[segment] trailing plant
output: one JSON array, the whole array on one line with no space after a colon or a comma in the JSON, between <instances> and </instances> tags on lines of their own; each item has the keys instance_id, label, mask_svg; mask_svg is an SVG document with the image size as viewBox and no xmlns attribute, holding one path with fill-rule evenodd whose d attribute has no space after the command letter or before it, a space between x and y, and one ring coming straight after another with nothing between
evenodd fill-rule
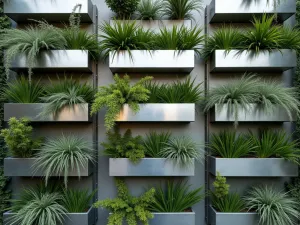
<instances>
[{"instance_id":1,"label":"trailing plant","mask_svg":"<svg viewBox=\"0 0 300 225\"><path fill-rule=\"evenodd\" d=\"M150 206L149 210L152 212L184 212L191 209L192 206L203 200L206 195L202 193L203 187L198 188L193 190L189 190L191 186L186 183L188 182L168 182L166 189L161 186L157 188L154 197L154 202Z\"/></svg>"},{"instance_id":2,"label":"trailing plant","mask_svg":"<svg viewBox=\"0 0 300 225\"><path fill-rule=\"evenodd\" d=\"M149 132L151 133L147 134L145 140L144 139L145 154L153 158L157 158L161 157L161 153L162 149L164 149L169 141L170 141L171 135L171 133L169 132L163 132L159 133L155 132Z\"/></svg>"},{"instance_id":3,"label":"trailing plant","mask_svg":"<svg viewBox=\"0 0 300 225\"><path fill-rule=\"evenodd\" d=\"M85 212L89 209L90 205L90 203L96 193L96 190L90 193L91 192L87 189L78 190L74 189L64 189L63 194L63 202L62 204L66 209L69 213L76 213Z\"/></svg>"},{"instance_id":4,"label":"trailing plant","mask_svg":"<svg viewBox=\"0 0 300 225\"><path fill-rule=\"evenodd\" d=\"M96 202L94 205L95 208L101 207L109 210L112 214L109 215L108 220L108 225L122 225L124 218L128 225L136 225L138 221L139 221L145 225L149 224L148 220L153 218L153 214L149 211L149 207L153 204L154 200L155 189L152 188L140 196L136 197L130 195L127 187L124 181L119 179L115 179L118 192L118 196L114 199L107 199Z\"/></svg>"},{"instance_id":5,"label":"trailing plant","mask_svg":"<svg viewBox=\"0 0 300 225\"><path fill-rule=\"evenodd\" d=\"M260 218L259 223L261 225L292 225L296 224L299 216L299 210L298 212L299 203L294 199L288 196L288 193L276 190L274 187L263 186L259 187L255 187L250 190L244 199L247 207L250 212L254 210L258 213Z\"/></svg>"},{"instance_id":6,"label":"trailing plant","mask_svg":"<svg viewBox=\"0 0 300 225\"><path fill-rule=\"evenodd\" d=\"M139 20L157 20L161 18L163 3L159 0L140 0L140 1L137 7L136 14L136 18Z\"/></svg>"},{"instance_id":7,"label":"trailing plant","mask_svg":"<svg viewBox=\"0 0 300 225\"><path fill-rule=\"evenodd\" d=\"M68 176L70 171L76 171L79 178L81 177L80 170L86 168L89 162L95 162L95 154L92 143L84 140L83 138L72 135L67 136L63 135L57 138L49 139L43 144L39 150L36 155L36 159L33 165L34 171L44 171L46 186L49 179L52 175L58 174L64 177L64 183L67 188Z\"/></svg>"},{"instance_id":8,"label":"trailing plant","mask_svg":"<svg viewBox=\"0 0 300 225\"><path fill-rule=\"evenodd\" d=\"M164 12L164 17L165 15L168 19L179 20L190 19L194 19L193 14L194 11L198 12L199 14L202 9L202 1L194 0L164 0L163 3L165 5Z\"/></svg>"},{"instance_id":9,"label":"trailing plant","mask_svg":"<svg viewBox=\"0 0 300 225\"><path fill-rule=\"evenodd\" d=\"M17 103L40 103L41 101L41 97L45 94L45 90L43 86L41 85L39 81L34 82L36 81L28 82L28 80L23 76L19 77L21 78L15 80L12 82L8 83L6 87L3 90L3 96L8 102Z\"/></svg>"},{"instance_id":10,"label":"trailing plant","mask_svg":"<svg viewBox=\"0 0 300 225\"><path fill-rule=\"evenodd\" d=\"M139 135L135 137L132 137L131 129L127 129L123 136L122 136L117 128L115 128L114 132L110 131L107 132L108 141L106 144L105 142L101 143L104 148L104 154L114 158L127 158L134 163L138 163L140 159L145 157L145 148L143 145L143 140L141 136Z\"/></svg>"},{"instance_id":11,"label":"trailing plant","mask_svg":"<svg viewBox=\"0 0 300 225\"><path fill-rule=\"evenodd\" d=\"M105 1L108 6L116 15L117 19L129 19L133 14L136 10L138 6L140 0L122 0L124 1L116 0L105 0Z\"/></svg>"},{"instance_id":12,"label":"trailing plant","mask_svg":"<svg viewBox=\"0 0 300 225\"><path fill-rule=\"evenodd\" d=\"M40 147L42 142L42 138L34 139L32 136L33 132L33 128L29 124L30 121L28 119L24 118L19 119L19 120L14 117L11 117L8 122L9 128L1 130L1 134L0 134L4 139L7 147L10 151L13 157L19 158L29 158L33 156L35 152L34 151Z\"/></svg>"},{"instance_id":13,"label":"trailing plant","mask_svg":"<svg viewBox=\"0 0 300 225\"><path fill-rule=\"evenodd\" d=\"M148 101L150 103L196 103L200 102L201 99L202 101L202 95L203 91L201 87L202 83L196 84L195 83L195 78L193 81L191 78L187 78L184 82L176 81L170 84L158 84L154 82L147 82L146 87L150 92L151 93Z\"/></svg>"},{"instance_id":14,"label":"trailing plant","mask_svg":"<svg viewBox=\"0 0 300 225\"><path fill-rule=\"evenodd\" d=\"M138 112L139 110L139 103L147 102L149 98L150 92L145 86L146 82L151 81L152 77L147 76L141 79L136 83L134 85L130 85L130 77L126 74L122 79L116 74L114 78L115 83L105 86L100 87L98 92L96 93L94 101L91 108L91 113L94 114L102 108L107 107L105 118L105 126L109 131L114 125L118 115L121 111L124 104L128 104L133 111Z\"/></svg>"}]
</instances>

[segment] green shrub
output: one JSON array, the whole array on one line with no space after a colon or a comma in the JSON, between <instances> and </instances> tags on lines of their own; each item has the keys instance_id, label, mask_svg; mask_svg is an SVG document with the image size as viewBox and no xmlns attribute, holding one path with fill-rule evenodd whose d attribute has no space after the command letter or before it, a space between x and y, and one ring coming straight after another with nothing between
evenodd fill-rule
<instances>
[{"instance_id":1,"label":"green shrub","mask_svg":"<svg viewBox=\"0 0 300 225\"><path fill-rule=\"evenodd\" d=\"M193 11L200 13L200 10L202 10L202 1L198 0L163 0L163 4L165 5L164 12L164 17L165 15L168 19L179 20L190 19L194 19L193 15Z\"/></svg>"},{"instance_id":2,"label":"green shrub","mask_svg":"<svg viewBox=\"0 0 300 225\"><path fill-rule=\"evenodd\" d=\"M137 19L142 20L156 20L161 18L163 4L162 3L160 0L141 0L138 5L136 15Z\"/></svg>"},{"instance_id":3,"label":"green shrub","mask_svg":"<svg viewBox=\"0 0 300 225\"><path fill-rule=\"evenodd\" d=\"M115 13L117 18L120 19L129 19L133 14L136 10L138 6L140 0L105 0L106 3L111 10Z\"/></svg>"},{"instance_id":4,"label":"green shrub","mask_svg":"<svg viewBox=\"0 0 300 225\"><path fill-rule=\"evenodd\" d=\"M11 192L8 188L8 185L10 180L9 178L4 176L4 172L3 168L0 168L0 224L2 225L3 223L3 214L9 207L9 200L11 197Z\"/></svg>"}]
</instances>

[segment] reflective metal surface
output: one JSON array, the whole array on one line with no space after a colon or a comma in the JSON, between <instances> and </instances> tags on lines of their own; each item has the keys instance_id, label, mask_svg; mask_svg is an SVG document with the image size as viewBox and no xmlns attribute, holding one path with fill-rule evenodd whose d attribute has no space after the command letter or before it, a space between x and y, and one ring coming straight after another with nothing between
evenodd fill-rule
<instances>
[{"instance_id":1,"label":"reflective metal surface","mask_svg":"<svg viewBox=\"0 0 300 225\"><path fill-rule=\"evenodd\" d=\"M212 225L257 225L259 220L259 217L257 213L250 212L240 213L226 213L216 212L213 208L212 206L208 206L209 214L208 213L209 219L209 224Z\"/></svg>"},{"instance_id":2,"label":"reflective metal surface","mask_svg":"<svg viewBox=\"0 0 300 225\"><path fill-rule=\"evenodd\" d=\"M143 158L140 162L136 164L132 163L129 159L125 158L109 158L109 176L194 176L194 164L186 168L182 168L176 164L174 160L167 160L163 158Z\"/></svg>"},{"instance_id":3,"label":"reflective metal surface","mask_svg":"<svg viewBox=\"0 0 300 225\"><path fill-rule=\"evenodd\" d=\"M89 104L77 104L72 108L66 107L62 109L59 115L55 118L50 114L49 117L45 118L40 115L47 103L32 103L28 104L10 103L4 103L4 121L8 121L12 117L20 118L25 117L29 118L33 122L92 122L89 113Z\"/></svg>"},{"instance_id":4,"label":"reflective metal surface","mask_svg":"<svg viewBox=\"0 0 300 225\"><path fill-rule=\"evenodd\" d=\"M265 112L259 108L256 104L249 104L247 110L240 108L238 110L238 121L241 122L284 122L295 121L296 116L292 115L292 118L289 117L284 108L278 107L275 108L273 112L269 113ZM229 115L229 110L227 110L227 105L220 104L216 104L214 108L212 109L211 110L211 114L210 121L213 122L234 122L235 118L233 114L231 112Z\"/></svg>"},{"instance_id":5,"label":"reflective metal surface","mask_svg":"<svg viewBox=\"0 0 300 225\"><path fill-rule=\"evenodd\" d=\"M44 176L44 172L42 171L34 171L33 166L35 159L33 158L5 158L4 161L4 176L15 177L40 177ZM84 167L80 168L80 176L83 177L90 176L88 175L92 174L92 170L93 166L92 163L87 163ZM68 176L73 177L78 177L78 173L76 169L74 170L70 170ZM56 174L58 175L53 175L52 177L62 176L62 174Z\"/></svg>"},{"instance_id":6,"label":"reflective metal surface","mask_svg":"<svg viewBox=\"0 0 300 225\"><path fill-rule=\"evenodd\" d=\"M209 161L209 172L215 175L219 172L226 177L287 177L298 176L298 166L291 162L281 158L218 158L210 156L208 157Z\"/></svg>"},{"instance_id":7,"label":"reflective metal surface","mask_svg":"<svg viewBox=\"0 0 300 225\"><path fill-rule=\"evenodd\" d=\"M82 50L50 50L41 52L37 62L33 70L40 72L63 72L66 70L69 72L92 72L92 62L88 53L88 51ZM18 72L23 71L28 71L28 66L27 60L25 55L18 55L12 63L11 70Z\"/></svg>"},{"instance_id":8,"label":"reflective metal surface","mask_svg":"<svg viewBox=\"0 0 300 225\"><path fill-rule=\"evenodd\" d=\"M195 104L191 104L187 103L183 104L166 104L154 103L152 104L140 104L140 110L136 113L126 104L116 120L118 122L195 122Z\"/></svg>"},{"instance_id":9,"label":"reflective metal surface","mask_svg":"<svg viewBox=\"0 0 300 225\"><path fill-rule=\"evenodd\" d=\"M110 52L109 59L109 66L112 72L149 72L147 73L155 72L166 73L177 72L188 73L192 71L194 67L194 50L188 50L180 52L179 51L169 50L146 51L144 50L132 50L131 55L126 51L119 52L114 55L113 52Z\"/></svg>"},{"instance_id":10,"label":"reflective metal surface","mask_svg":"<svg viewBox=\"0 0 300 225\"><path fill-rule=\"evenodd\" d=\"M76 4L81 4L81 6L76 12L80 13L82 22L92 22L93 10L93 6L91 0L42 0L44 1L38 0L4 0L4 13L12 19L17 22L28 22L28 19L42 20L43 18L49 22L55 22L68 21L71 13Z\"/></svg>"},{"instance_id":11,"label":"reflective metal surface","mask_svg":"<svg viewBox=\"0 0 300 225\"><path fill-rule=\"evenodd\" d=\"M296 52L293 50L283 49L279 51L275 50L271 52L265 51L261 51L257 54L253 51L243 51L233 50L226 53L225 50L216 50L212 56L210 68L211 72L265 72L280 72L296 67L297 64L296 59L297 59Z\"/></svg>"},{"instance_id":12,"label":"reflective metal surface","mask_svg":"<svg viewBox=\"0 0 300 225\"><path fill-rule=\"evenodd\" d=\"M267 0L231 0L227 1L221 0L212 0L208 8L208 19L211 23L218 22L236 22L240 23L245 22L250 22L255 14L255 16L260 16L265 13L270 14L277 13L277 19L282 22L290 17L296 13L296 0L286 0L280 1L279 5L274 5L273 1Z\"/></svg>"}]
</instances>

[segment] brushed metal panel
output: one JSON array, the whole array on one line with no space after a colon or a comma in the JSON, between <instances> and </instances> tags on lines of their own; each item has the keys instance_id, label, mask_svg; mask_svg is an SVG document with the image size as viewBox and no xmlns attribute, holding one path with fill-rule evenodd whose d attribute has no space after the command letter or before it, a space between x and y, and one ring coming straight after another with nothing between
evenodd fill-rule
<instances>
[{"instance_id":1,"label":"brushed metal panel","mask_svg":"<svg viewBox=\"0 0 300 225\"><path fill-rule=\"evenodd\" d=\"M33 158L5 158L4 161L4 176L15 177L42 177L44 176L44 172L40 170L35 172L33 168L33 163L34 165L35 159ZM85 167L80 168L80 176L82 177L86 177L92 174L93 166L91 162L83 166ZM68 176L71 177L78 177L78 173L76 169L74 170L70 170ZM63 176L63 174L59 174L51 176L54 177Z\"/></svg>"},{"instance_id":2,"label":"brushed metal panel","mask_svg":"<svg viewBox=\"0 0 300 225\"><path fill-rule=\"evenodd\" d=\"M42 51L37 61L33 71L44 72L61 72L66 71L73 72L92 72L92 63L91 58L87 50L51 50L47 51ZM19 54L13 61L10 69L17 72L24 71L28 71L27 57L23 54Z\"/></svg>"},{"instance_id":3,"label":"brushed metal panel","mask_svg":"<svg viewBox=\"0 0 300 225\"><path fill-rule=\"evenodd\" d=\"M211 60L211 64L210 68L211 72L246 72L244 71L253 72L281 72L296 67L297 63L297 58L295 50L283 49L279 51L275 50L271 52L265 51L261 51L257 54L253 51L244 51L234 50L227 52L227 54L225 50L216 50L212 56Z\"/></svg>"},{"instance_id":4,"label":"brushed metal panel","mask_svg":"<svg viewBox=\"0 0 300 225\"><path fill-rule=\"evenodd\" d=\"M87 23L85 22L91 23L93 20L93 6L91 0L30 0L4 0L4 13L12 19L17 22L28 22L28 19L42 20L44 19L49 22L55 22L68 21L71 13L76 4L81 4L81 7L76 12L80 13L82 22Z\"/></svg>"},{"instance_id":5,"label":"brushed metal panel","mask_svg":"<svg viewBox=\"0 0 300 225\"><path fill-rule=\"evenodd\" d=\"M129 159L125 158L109 158L109 176L194 176L194 162L190 167L182 168L175 163L175 162L171 160L167 160L163 158L147 158L141 159L140 163L133 164Z\"/></svg>"},{"instance_id":6,"label":"brushed metal panel","mask_svg":"<svg viewBox=\"0 0 300 225\"><path fill-rule=\"evenodd\" d=\"M268 113L258 108L259 107L255 104L249 104L248 108L246 110L242 108L238 108L238 121L241 122L289 122L290 118L283 107L276 107L272 113ZM210 121L213 122L234 122L235 120L233 113L229 114L229 111L226 104L216 104L214 108L212 109L211 110L211 114ZM295 115L293 115L292 121L295 121Z\"/></svg>"},{"instance_id":7,"label":"brushed metal panel","mask_svg":"<svg viewBox=\"0 0 300 225\"><path fill-rule=\"evenodd\" d=\"M173 50L160 50L154 51L136 50L132 50L131 55L126 51L119 52L114 55L113 56L113 52L110 52L109 57L109 67L113 73L118 72L146 72L150 73L152 72L169 73L173 72L184 73L188 73L192 71L195 65L194 58L194 50L188 50L180 52Z\"/></svg>"},{"instance_id":8,"label":"brushed metal panel","mask_svg":"<svg viewBox=\"0 0 300 225\"><path fill-rule=\"evenodd\" d=\"M226 213L216 212L214 208L212 206L208 206L208 210L209 222L210 225L257 225L259 220L259 217L257 213L250 212L240 213Z\"/></svg>"},{"instance_id":9,"label":"brushed metal panel","mask_svg":"<svg viewBox=\"0 0 300 225\"><path fill-rule=\"evenodd\" d=\"M218 158L209 156L209 172L215 175L219 172L226 177L287 177L298 176L298 166L291 162L281 158Z\"/></svg>"},{"instance_id":10,"label":"brushed metal panel","mask_svg":"<svg viewBox=\"0 0 300 225\"><path fill-rule=\"evenodd\" d=\"M116 120L118 122L195 122L195 104L186 103L176 104L168 104L152 103L150 104L140 104L140 109L136 114L126 103Z\"/></svg>"},{"instance_id":11,"label":"brushed metal panel","mask_svg":"<svg viewBox=\"0 0 300 225\"><path fill-rule=\"evenodd\" d=\"M32 103L28 104L16 103L4 103L4 121L8 121L12 117L20 118L25 117L29 118L33 122L91 122L91 118L89 114L89 104L85 103L86 104L77 104L72 108L65 107L57 117L58 118L54 118L50 115L47 119L40 116L43 109L48 103Z\"/></svg>"},{"instance_id":12,"label":"brushed metal panel","mask_svg":"<svg viewBox=\"0 0 300 225\"><path fill-rule=\"evenodd\" d=\"M212 0L208 8L208 20L210 23L221 22L240 22L238 23L247 22L251 22L253 15L258 16L264 15L264 13L268 14L272 14L277 13L277 18L279 22L283 22L296 13L296 0L282 0L279 5L274 6L273 1L267 0L261 0L257 1L249 0L231 0L227 1L221 0Z\"/></svg>"}]
</instances>

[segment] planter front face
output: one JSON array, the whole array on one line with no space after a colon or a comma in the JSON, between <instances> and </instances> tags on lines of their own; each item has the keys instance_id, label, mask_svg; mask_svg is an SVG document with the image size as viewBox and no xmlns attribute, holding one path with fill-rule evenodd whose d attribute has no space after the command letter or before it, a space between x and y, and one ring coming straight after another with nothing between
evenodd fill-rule
<instances>
[{"instance_id":1,"label":"planter front face","mask_svg":"<svg viewBox=\"0 0 300 225\"><path fill-rule=\"evenodd\" d=\"M258 108L256 104L249 104L248 108L246 110L242 108L238 108L238 122L285 122L294 121L295 117L293 114L291 119L284 109L285 108L278 107L276 108L270 113L265 112L259 109ZM211 110L211 114L210 121L213 122L235 122L235 118L232 112L229 115L229 111L227 105L223 104L216 104L214 108L212 109Z\"/></svg>"},{"instance_id":2,"label":"planter front face","mask_svg":"<svg viewBox=\"0 0 300 225\"><path fill-rule=\"evenodd\" d=\"M4 174L5 176L16 177L40 177L44 176L44 172L40 170L35 172L33 166L35 159L33 158L5 158L4 161ZM84 168L80 168L80 176L83 177L89 176L92 173L93 167L92 163L89 163L84 166ZM71 177L78 177L78 173L76 169L74 170L70 170L68 176ZM61 176L63 175L56 174L58 175L53 175L53 177Z\"/></svg>"},{"instance_id":3,"label":"planter front face","mask_svg":"<svg viewBox=\"0 0 300 225\"><path fill-rule=\"evenodd\" d=\"M296 0L289 0L281 1L278 5L274 5L273 1L265 0L254 1L236 0L231 0L229 5L225 0L212 0L208 8L208 19L211 23L226 22L238 22L240 23L245 22L249 22L253 19L253 15L257 16L261 16L265 13L268 14L272 14L276 13L277 18L281 23L296 13Z\"/></svg>"},{"instance_id":4,"label":"planter front face","mask_svg":"<svg viewBox=\"0 0 300 225\"><path fill-rule=\"evenodd\" d=\"M182 168L173 161L162 158L143 158L139 163L133 164L129 159L125 158L109 158L109 176L194 176L194 160L193 164L186 168Z\"/></svg>"},{"instance_id":5,"label":"planter front face","mask_svg":"<svg viewBox=\"0 0 300 225\"><path fill-rule=\"evenodd\" d=\"M212 206L208 206L209 208L209 224L212 225L257 225L259 220L258 214L256 213L247 213L249 212L241 213L226 213L216 212L214 208Z\"/></svg>"},{"instance_id":6,"label":"planter front face","mask_svg":"<svg viewBox=\"0 0 300 225\"><path fill-rule=\"evenodd\" d=\"M92 64L91 59L87 50L51 50L47 51L42 51L39 56L37 61L32 71L41 72L62 72L66 71L71 72L81 72L92 73ZM10 69L17 72L28 71L28 65L26 56L21 54L16 57L13 61Z\"/></svg>"},{"instance_id":7,"label":"planter front face","mask_svg":"<svg viewBox=\"0 0 300 225\"><path fill-rule=\"evenodd\" d=\"M82 5L77 8L76 12L80 13L82 23L83 22L92 22L93 14L93 6L91 0L62 0L64 1L56 0L45 0L41 1L37 0L4 0L4 13L12 19L17 22L28 22L28 19L42 20L44 19L49 22L55 22L68 21L74 7L78 4Z\"/></svg>"},{"instance_id":8,"label":"planter front face","mask_svg":"<svg viewBox=\"0 0 300 225\"><path fill-rule=\"evenodd\" d=\"M209 172L216 176L219 171L223 176L228 177L287 177L298 176L298 166L295 164L284 159L278 158L218 158L209 156Z\"/></svg>"},{"instance_id":9,"label":"planter front face","mask_svg":"<svg viewBox=\"0 0 300 225\"><path fill-rule=\"evenodd\" d=\"M244 51L232 50L228 52L224 50L215 50L212 56L211 61L210 68L211 72L265 72L281 72L296 67L297 63L296 58L297 60L296 53L294 50L283 49L279 51L275 50L271 52L265 51L261 51L257 54L253 51Z\"/></svg>"},{"instance_id":10,"label":"planter front face","mask_svg":"<svg viewBox=\"0 0 300 225\"><path fill-rule=\"evenodd\" d=\"M195 122L195 104L183 103L185 104L166 104L154 103L152 104L140 104L140 110L136 113L126 104L123 108L116 120L118 122Z\"/></svg>"},{"instance_id":11,"label":"planter front face","mask_svg":"<svg viewBox=\"0 0 300 225\"><path fill-rule=\"evenodd\" d=\"M30 119L30 121L35 122L92 122L89 113L89 104L78 104L74 105L74 108L70 108L66 107L62 109L58 116L55 119L51 114L45 118L39 115L42 113L43 109L48 103L35 103L29 104L9 103L4 103L4 121L8 121L11 117L15 117L18 119L22 117L26 117Z\"/></svg>"},{"instance_id":12,"label":"planter front face","mask_svg":"<svg viewBox=\"0 0 300 225\"><path fill-rule=\"evenodd\" d=\"M192 50L179 51L171 50L158 50L154 51L136 50L132 50L130 55L128 51L124 51L117 53L110 52L109 57L109 67L113 73L118 72L146 72L150 73L154 72L165 73L171 73L175 72L182 73L188 73L192 71L194 67L194 51Z\"/></svg>"},{"instance_id":13,"label":"planter front face","mask_svg":"<svg viewBox=\"0 0 300 225\"><path fill-rule=\"evenodd\" d=\"M182 213L153 213L154 217L153 219L149 220L149 224L152 225L195 225L195 213L193 212L186 212Z\"/></svg>"}]
</instances>

